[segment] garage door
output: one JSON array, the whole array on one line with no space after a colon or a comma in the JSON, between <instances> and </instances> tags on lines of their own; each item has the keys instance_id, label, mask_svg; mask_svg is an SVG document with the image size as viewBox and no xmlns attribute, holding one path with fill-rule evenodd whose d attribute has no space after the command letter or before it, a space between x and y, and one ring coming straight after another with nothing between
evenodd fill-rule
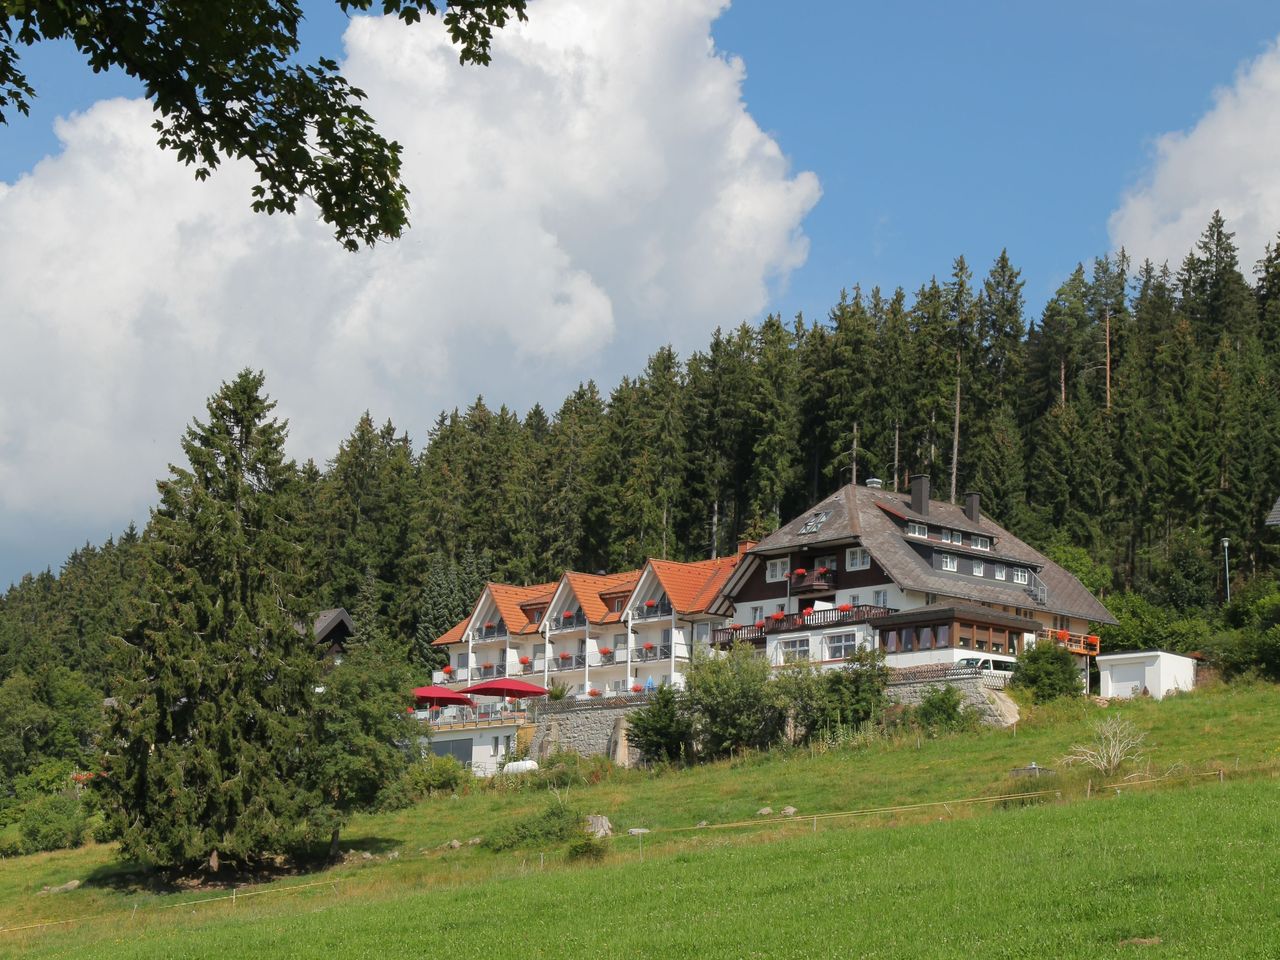
<instances>
[{"instance_id":1,"label":"garage door","mask_svg":"<svg viewBox=\"0 0 1280 960\"><path fill-rule=\"evenodd\" d=\"M470 738L445 741L433 740L430 745L432 753L438 756L453 756L465 765L472 761L472 742Z\"/></svg>"},{"instance_id":2,"label":"garage door","mask_svg":"<svg viewBox=\"0 0 1280 960\"><path fill-rule=\"evenodd\" d=\"M1111 696L1130 697L1140 694L1145 682L1145 669L1142 663L1136 664L1121 664L1113 665L1110 670L1112 687Z\"/></svg>"}]
</instances>

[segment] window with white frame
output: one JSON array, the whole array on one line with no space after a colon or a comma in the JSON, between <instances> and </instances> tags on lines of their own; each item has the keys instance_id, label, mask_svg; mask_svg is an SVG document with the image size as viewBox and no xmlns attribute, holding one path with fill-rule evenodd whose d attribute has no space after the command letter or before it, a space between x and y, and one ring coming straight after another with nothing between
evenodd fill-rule
<instances>
[{"instance_id":1,"label":"window with white frame","mask_svg":"<svg viewBox=\"0 0 1280 960\"><path fill-rule=\"evenodd\" d=\"M989 537L984 536L974 535L972 538L972 544L973 548L981 550L990 550L991 545Z\"/></svg>"},{"instance_id":2,"label":"window with white frame","mask_svg":"<svg viewBox=\"0 0 1280 960\"><path fill-rule=\"evenodd\" d=\"M927 538L928 534L928 529L926 525L918 522L908 522L906 529L907 535L916 537Z\"/></svg>"},{"instance_id":3,"label":"window with white frame","mask_svg":"<svg viewBox=\"0 0 1280 960\"><path fill-rule=\"evenodd\" d=\"M784 557L766 561L766 582L780 582L786 580L789 573L789 558Z\"/></svg>"},{"instance_id":4,"label":"window with white frame","mask_svg":"<svg viewBox=\"0 0 1280 960\"><path fill-rule=\"evenodd\" d=\"M853 606L857 606L861 604L860 594L856 593L850 595L848 602Z\"/></svg>"},{"instance_id":5,"label":"window with white frame","mask_svg":"<svg viewBox=\"0 0 1280 960\"><path fill-rule=\"evenodd\" d=\"M753 605L751 608L751 619L752 623L758 623L764 619L764 605Z\"/></svg>"},{"instance_id":6,"label":"window with white frame","mask_svg":"<svg viewBox=\"0 0 1280 960\"><path fill-rule=\"evenodd\" d=\"M1013 573L1013 579L1015 583L1022 584L1029 584L1029 571L1023 568L1014 568Z\"/></svg>"},{"instance_id":7,"label":"window with white frame","mask_svg":"<svg viewBox=\"0 0 1280 960\"><path fill-rule=\"evenodd\" d=\"M1007 577L1007 569L1005 565L996 563L993 568L995 580L1004 581Z\"/></svg>"},{"instance_id":8,"label":"window with white frame","mask_svg":"<svg viewBox=\"0 0 1280 960\"><path fill-rule=\"evenodd\" d=\"M835 572L837 568L837 555L827 555L815 559L814 564L814 571L815 573L825 568L829 572Z\"/></svg>"},{"instance_id":9,"label":"window with white frame","mask_svg":"<svg viewBox=\"0 0 1280 960\"><path fill-rule=\"evenodd\" d=\"M849 548L846 552L846 570L852 571L869 569L871 560L870 554L865 548L859 547Z\"/></svg>"},{"instance_id":10,"label":"window with white frame","mask_svg":"<svg viewBox=\"0 0 1280 960\"><path fill-rule=\"evenodd\" d=\"M957 558L953 555L947 554L941 554L941 568L945 571L955 572L958 568Z\"/></svg>"},{"instance_id":11,"label":"window with white frame","mask_svg":"<svg viewBox=\"0 0 1280 960\"><path fill-rule=\"evenodd\" d=\"M831 660L844 660L858 651L862 645L859 636L853 633L831 635L825 639L827 648L826 659Z\"/></svg>"},{"instance_id":12,"label":"window with white frame","mask_svg":"<svg viewBox=\"0 0 1280 960\"><path fill-rule=\"evenodd\" d=\"M888 590L881 589L873 592L873 605L880 607L888 607Z\"/></svg>"},{"instance_id":13,"label":"window with white frame","mask_svg":"<svg viewBox=\"0 0 1280 960\"><path fill-rule=\"evenodd\" d=\"M809 651L809 638L807 635L802 637L780 640L778 646L782 663L808 662L810 658Z\"/></svg>"},{"instance_id":14,"label":"window with white frame","mask_svg":"<svg viewBox=\"0 0 1280 960\"><path fill-rule=\"evenodd\" d=\"M972 574L975 576L981 577L985 575L985 566L983 562L978 560L972 560Z\"/></svg>"},{"instance_id":15,"label":"window with white frame","mask_svg":"<svg viewBox=\"0 0 1280 960\"><path fill-rule=\"evenodd\" d=\"M959 531L955 531L948 529L943 529L939 531L939 539L945 542L961 545L963 541L962 535Z\"/></svg>"}]
</instances>

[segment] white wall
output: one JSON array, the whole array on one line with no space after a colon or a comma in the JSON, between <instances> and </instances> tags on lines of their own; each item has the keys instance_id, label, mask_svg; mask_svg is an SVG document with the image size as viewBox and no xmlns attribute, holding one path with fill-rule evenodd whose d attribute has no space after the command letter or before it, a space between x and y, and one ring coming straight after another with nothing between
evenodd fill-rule
<instances>
[{"instance_id":1,"label":"white wall","mask_svg":"<svg viewBox=\"0 0 1280 960\"><path fill-rule=\"evenodd\" d=\"M1163 651L1140 651L1131 653L1101 655L1097 659L1100 676L1100 695L1104 697L1129 698L1140 695L1144 687L1154 699L1161 699L1170 692L1193 689L1195 682L1195 661L1190 658Z\"/></svg>"}]
</instances>

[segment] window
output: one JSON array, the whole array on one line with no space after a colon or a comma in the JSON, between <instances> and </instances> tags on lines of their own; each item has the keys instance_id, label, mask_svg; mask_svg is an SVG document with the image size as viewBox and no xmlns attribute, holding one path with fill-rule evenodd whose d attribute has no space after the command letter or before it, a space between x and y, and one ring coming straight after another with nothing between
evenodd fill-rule
<instances>
[{"instance_id":1,"label":"window","mask_svg":"<svg viewBox=\"0 0 1280 960\"><path fill-rule=\"evenodd\" d=\"M1005 565L1001 564L994 564L994 576L996 580L1002 581L1006 580L1007 574L1007 569Z\"/></svg>"},{"instance_id":2,"label":"window","mask_svg":"<svg viewBox=\"0 0 1280 960\"><path fill-rule=\"evenodd\" d=\"M799 638L780 640L778 645L782 663L809 662L809 639L807 635Z\"/></svg>"},{"instance_id":3,"label":"window","mask_svg":"<svg viewBox=\"0 0 1280 960\"><path fill-rule=\"evenodd\" d=\"M945 648L950 646L950 624L945 624L936 625L934 629L935 633L935 648Z\"/></svg>"},{"instance_id":4,"label":"window","mask_svg":"<svg viewBox=\"0 0 1280 960\"><path fill-rule=\"evenodd\" d=\"M616 655L626 654L627 646L627 633L615 634L613 638L613 648Z\"/></svg>"},{"instance_id":5,"label":"window","mask_svg":"<svg viewBox=\"0 0 1280 960\"><path fill-rule=\"evenodd\" d=\"M777 582L784 581L787 577L789 573L789 558L780 558L767 561L766 570L766 582Z\"/></svg>"},{"instance_id":6,"label":"window","mask_svg":"<svg viewBox=\"0 0 1280 960\"><path fill-rule=\"evenodd\" d=\"M865 549L861 547L850 548L846 552L846 570L851 571L869 569L871 558L869 552Z\"/></svg>"},{"instance_id":7,"label":"window","mask_svg":"<svg viewBox=\"0 0 1280 960\"><path fill-rule=\"evenodd\" d=\"M797 531L798 535L814 534L818 532L825 521L829 516L829 511L819 511L810 517L801 528Z\"/></svg>"},{"instance_id":8,"label":"window","mask_svg":"<svg viewBox=\"0 0 1280 960\"><path fill-rule=\"evenodd\" d=\"M694 625L694 640L700 642L705 642L709 641L711 630L711 624L708 622L701 622Z\"/></svg>"},{"instance_id":9,"label":"window","mask_svg":"<svg viewBox=\"0 0 1280 960\"><path fill-rule=\"evenodd\" d=\"M939 537L943 542L952 543L958 545L962 545L963 539L961 532L948 529L943 529L939 531Z\"/></svg>"},{"instance_id":10,"label":"window","mask_svg":"<svg viewBox=\"0 0 1280 960\"><path fill-rule=\"evenodd\" d=\"M907 535L922 538L927 538L928 534L928 530L925 524L914 522L908 522L906 530Z\"/></svg>"},{"instance_id":11,"label":"window","mask_svg":"<svg viewBox=\"0 0 1280 960\"><path fill-rule=\"evenodd\" d=\"M972 538L972 547L981 550L990 550L990 540L988 537L975 535Z\"/></svg>"},{"instance_id":12,"label":"window","mask_svg":"<svg viewBox=\"0 0 1280 960\"><path fill-rule=\"evenodd\" d=\"M844 660L858 651L861 645L858 635L854 633L831 635L826 639L827 649L826 660Z\"/></svg>"},{"instance_id":13,"label":"window","mask_svg":"<svg viewBox=\"0 0 1280 960\"><path fill-rule=\"evenodd\" d=\"M955 572L958 568L957 559L954 555L944 554L941 557L941 568L945 571Z\"/></svg>"},{"instance_id":14,"label":"window","mask_svg":"<svg viewBox=\"0 0 1280 960\"><path fill-rule=\"evenodd\" d=\"M751 608L751 621L753 624L761 621L764 619L764 605L753 605Z\"/></svg>"},{"instance_id":15,"label":"window","mask_svg":"<svg viewBox=\"0 0 1280 960\"><path fill-rule=\"evenodd\" d=\"M888 607L888 591L882 589L874 591L873 596L873 605L881 607Z\"/></svg>"},{"instance_id":16,"label":"window","mask_svg":"<svg viewBox=\"0 0 1280 960\"><path fill-rule=\"evenodd\" d=\"M625 598L618 598L613 601L612 608L613 612L621 612L625 603Z\"/></svg>"},{"instance_id":17,"label":"window","mask_svg":"<svg viewBox=\"0 0 1280 960\"><path fill-rule=\"evenodd\" d=\"M902 628L900 636L901 648L902 652L909 652L914 650L915 636L915 627L907 626Z\"/></svg>"},{"instance_id":18,"label":"window","mask_svg":"<svg viewBox=\"0 0 1280 960\"><path fill-rule=\"evenodd\" d=\"M663 628L662 633L662 651L664 655L669 654L672 637L672 632L671 628Z\"/></svg>"},{"instance_id":19,"label":"window","mask_svg":"<svg viewBox=\"0 0 1280 960\"><path fill-rule=\"evenodd\" d=\"M972 573L974 576L981 577L985 575L985 566L983 562L975 559L972 563Z\"/></svg>"},{"instance_id":20,"label":"window","mask_svg":"<svg viewBox=\"0 0 1280 960\"><path fill-rule=\"evenodd\" d=\"M1028 570L1021 568L1014 568L1013 573L1013 579L1015 583L1027 585L1029 581L1029 574Z\"/></svg>"},{"instance_id":21,"label":"window","mask_svg":"<svg viewBox=\"0 0 1280 960\"><path fill-rule=\"evenodd\" d=\"M861 599L860 594L855 593L850 595L848 602L853 606L857 606L861 604Z\"/></svg>"},{"instance_id":22,"label":"window","mask_svg":"<svg viewBox=\"0 0 1280 960\"><path fill-rule=\"evenodd\" d=\"M815 572L825 567L830 572L836 571L837 567L837 557L835 554L816 558L814 562L814 566Z\"/></svg>"}]
</instances>

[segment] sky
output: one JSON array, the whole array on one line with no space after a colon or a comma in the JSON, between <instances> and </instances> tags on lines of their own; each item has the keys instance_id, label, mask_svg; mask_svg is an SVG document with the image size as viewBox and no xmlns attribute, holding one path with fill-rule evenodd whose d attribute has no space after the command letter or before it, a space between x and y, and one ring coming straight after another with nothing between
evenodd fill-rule
<instances>
[{"instance_id":1,"label":"sky","mask_svg":"<svg viewBox=\"0 0 1280 960\"><path fill-rule=\"evenodd\" d=\"M684 355L704 345L713 329L777 313L821 318L845 287L915 288L963 254L979 278L1003 247L1022 270L1033 316L1077 263L1122 247L1137 259L1180 260L1215 209L1222 209L1249 265L1280 228L1280 7L1260 2L872 4L699 0L531 0L527 24L498 33L490 68L460 67L438 25L343 17L333 2L305 3L304 56L336 56L386 133L403 143L414 225L401 241L356 254L342 252L305 208L294 219L249 213L250 175L233 163L203 184L156 146L141 88L122 74L94 75L65 44L24 49L22 63L39 95L29 116L0 127L0 585L59 563L74 548L143 522L185 425L219 384L244 366L260 368L291 427L290 453L325 461L365 408L423 440L436 414L482 396L492 405L555 407L576 383L592 377L606 390L665 342Z\"/></svg>"}]
</instances>

